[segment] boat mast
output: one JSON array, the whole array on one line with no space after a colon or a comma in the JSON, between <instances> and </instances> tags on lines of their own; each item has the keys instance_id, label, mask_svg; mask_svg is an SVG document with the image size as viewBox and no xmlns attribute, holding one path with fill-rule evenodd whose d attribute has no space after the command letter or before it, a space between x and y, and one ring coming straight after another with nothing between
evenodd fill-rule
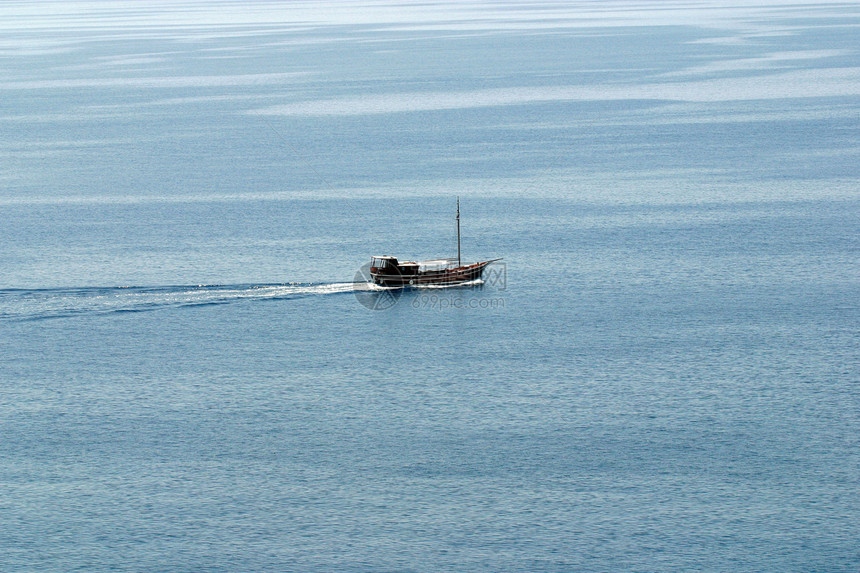
<instances>
[{"instance_id":1,"label":"boat mast","mask_svg":"<svg viewBox=\"0 0 860 573\"><path fill-rule=\"evenodd\" d=\"M457 198L457 212L456 216L457 226L457 237L458 259L458 267L461 266L461 260L460 237L460 224L459 201L459 195Z\"/></svg>"}]
</instances>

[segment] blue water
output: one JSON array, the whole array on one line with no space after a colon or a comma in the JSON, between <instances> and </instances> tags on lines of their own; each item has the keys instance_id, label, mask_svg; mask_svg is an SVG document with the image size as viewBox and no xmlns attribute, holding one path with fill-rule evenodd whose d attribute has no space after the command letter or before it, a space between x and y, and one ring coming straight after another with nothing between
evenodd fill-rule
<instances>
[{"instance_id":1,"label":"blue water","mask_svg":"<svg viewBox=\"0 0 860 573\"><path fill-rule=\"evenodd\" d=\"M608 2L419 4L227 2L197 0L180 3L7 2L0 5L0 462L0 571L857 571L860 567L860 55L857 44L860 8L853 4L680 4ZM429 259L456 253L453 211L460 196L465 260L504 257L479 284L456 288L366 291L352 280L373 254Z\"/></svg>"}]
</instances>

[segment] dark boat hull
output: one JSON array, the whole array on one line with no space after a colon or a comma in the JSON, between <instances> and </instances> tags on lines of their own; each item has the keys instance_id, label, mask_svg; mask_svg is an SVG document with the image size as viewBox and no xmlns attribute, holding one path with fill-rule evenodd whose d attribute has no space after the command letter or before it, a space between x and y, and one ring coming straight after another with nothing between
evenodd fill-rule
<instances>
[{"instance_id":1,"label":"dark boat hull","mask_svg":"<svg viewBox=\"0 0 860 573\"><path fill-rule=\"evenodd\" d=\"M374 283L383 286L397 287L434 285L449 286L473 281L480 278L484 270L492 261L485 261L466 266L428 271L422 271L411 274L371 272L371 277Z\"/></svg>"}]
</instances>

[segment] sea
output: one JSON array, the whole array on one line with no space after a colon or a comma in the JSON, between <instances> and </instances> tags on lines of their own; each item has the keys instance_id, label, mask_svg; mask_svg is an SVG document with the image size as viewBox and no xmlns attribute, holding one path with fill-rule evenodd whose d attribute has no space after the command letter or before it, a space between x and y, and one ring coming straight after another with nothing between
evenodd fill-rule
<instances>
[{"instance_id":1,"label":"sea","mask_svg":"<svg viewBox=\"0 0 860 573\"><path fill-rule=\"evenodd\" d=\"M379 0L10 1L0 3L0 571L361 572L859 571L860 546L860 3L796 0L431 1ZM376 289L364 281L372 254L415 260L456 257L458 199L463 262L501 258L475 283L449 288Z\"/></svg>"}]
</instances>

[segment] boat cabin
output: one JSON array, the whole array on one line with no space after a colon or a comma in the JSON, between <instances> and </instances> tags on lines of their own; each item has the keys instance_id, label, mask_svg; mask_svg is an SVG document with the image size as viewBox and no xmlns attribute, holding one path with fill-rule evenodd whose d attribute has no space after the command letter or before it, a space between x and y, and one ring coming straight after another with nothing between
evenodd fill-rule
<instances>
[{"instance_id":1,"label":"boat cabin","mask_svg":"<svg viewBox=\"0 0 860 573\"><path fill-rule=\"evenodd\" d=\"M418 274L419 263L409 262L399 263L397 258L392 256L373 256L371 260L370 271L372 274L393 275L413 275Z\"/></svg>"},{"instance_id":2,"label":"boat cabin","mask_svg":"<svg viewBox=\"0 0 860 573\"><path fill-rule=\"evenodd\" d=\"M382 273L386 274L391 273L397 273L398 260L394 256L374 256L371 258L370 271L373 273Z\"/></svg>"}]
</instances>

